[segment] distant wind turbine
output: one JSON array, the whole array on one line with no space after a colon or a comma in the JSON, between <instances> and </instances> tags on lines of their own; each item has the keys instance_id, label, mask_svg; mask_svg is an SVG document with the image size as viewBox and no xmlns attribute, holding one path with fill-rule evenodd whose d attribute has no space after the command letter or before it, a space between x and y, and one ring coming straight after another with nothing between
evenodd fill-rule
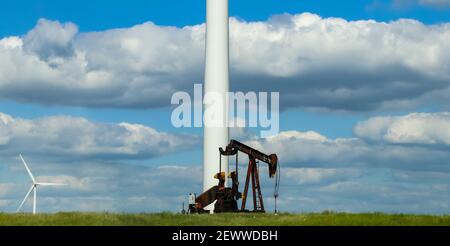
<instances>
[{"instance_id":1,"label":"distant wind turbine","mask_svg":"<svg viewBox=\"0 0 450 246\"><path fill-rule=\"evenodd\" d=\"M47 183L37 182L34 177L32 173L24 159L21 154L19 156L25 167L32 181L32 184L28 192L20 205L17 210L17 212L19 212L24 204L31 193L32 191L33 193L33 214L36 214L37 193L37 187L40 186L63 186L66 184L52 183Z\"/></svg>"}]
</instances>

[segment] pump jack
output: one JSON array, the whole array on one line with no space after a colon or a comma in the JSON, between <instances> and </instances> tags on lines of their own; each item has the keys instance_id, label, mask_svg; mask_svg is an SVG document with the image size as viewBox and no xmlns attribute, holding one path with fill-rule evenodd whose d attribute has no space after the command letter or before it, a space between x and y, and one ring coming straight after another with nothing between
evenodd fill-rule
<instances>
[{"instance_id":1,"label":"pump jack","mask_svg":"<svg viewBox=\"0 0 450 246\"><path fill-rule=\"evenodd\" d=\"M254 208L252 212L265 212L264 204L260 184L258 162L260 161L268 164L269 173L269 177L272 178L276 176L278 164L278 158L276 154L267 155L261 152L235 140L231 140L229 144L225 149L219 147L220 156L236 156L236 170L230 173L228 177L232 179L232 187L230 188L225 187L226 175L221 169L221 162L219 173L215 175L215 178L219 180L219 184L198 196L189 200L195 200L195 203L190 203L189 208L191 213L200 213L207 212L204 208L216 201L214 211L217 212L249 212L246 208L247 197L250 181L252 184L253 206ZM239 151L249 156L249 162L247 170L244 192L242 195L239 191L238 156ZM239 209L237 205L237 200L242 199L241 209Z\"/></svg>"}]
</instances>

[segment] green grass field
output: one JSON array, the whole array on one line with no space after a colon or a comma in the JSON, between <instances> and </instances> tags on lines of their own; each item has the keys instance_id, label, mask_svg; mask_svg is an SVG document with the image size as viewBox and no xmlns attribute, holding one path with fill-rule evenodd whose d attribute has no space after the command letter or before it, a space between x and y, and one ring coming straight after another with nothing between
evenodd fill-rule
<instances>
[{"instance_id":1,"label":"green grass field","mask_svg":"<svg viewBox=\"0 0 450 246\"><path fill-rule=\"evenodd\" d=\"M450 216L408 215L391 215L378 213L368 214L351 214L326 212L317 214L231 214L205 215L185 215L168 213L148 214L121 214L99 213L69 213L43 214L34 216L29 214L0 214L0 226L23 226L27 225L36 226L416 226L420 225L429 226L450 226Z\"/></svg>"}]
</instances>

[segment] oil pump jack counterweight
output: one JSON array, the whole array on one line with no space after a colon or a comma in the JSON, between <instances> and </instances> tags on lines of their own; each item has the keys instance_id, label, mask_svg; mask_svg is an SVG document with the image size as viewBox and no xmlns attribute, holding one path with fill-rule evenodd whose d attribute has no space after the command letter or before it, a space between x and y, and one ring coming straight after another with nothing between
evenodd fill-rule
<instances>
[{"instance_id":1,"label":"oil pump jack counterweight","mask_svg":"<svg viewBox=\"0 0 450 246\"><path fill-rule=\"evenodd\" d=\"M207 212L204 208L216 201L214 211L217 212L249 212L246 208L247 195L248 193L250 182L252 186L253 204L253 212L265 212L265 210L259 177L259 172L258 163L261 162L268 164L269 175L270 179L276 177L276 192L278 194L279 179L279 175L277 171L278 167L278 158L276 154L267 155L261 152L235 140L231 140L226 149L219 148L220 158L222 155L227 156L236 156L236 169L227 176L232 180L232 184L231 188L225 187L226 174L220 170L214 177L219 180L219 184L213 187L195 198L195 204L190 204L190 213L200 213ZM238 155L239 151L249 156L249 159L243 195L239 191ZM239 209L237 205L237 200L242 199L241 208ZM275 200L278 196L276 193Z\"/></svg>"}]
</instances>

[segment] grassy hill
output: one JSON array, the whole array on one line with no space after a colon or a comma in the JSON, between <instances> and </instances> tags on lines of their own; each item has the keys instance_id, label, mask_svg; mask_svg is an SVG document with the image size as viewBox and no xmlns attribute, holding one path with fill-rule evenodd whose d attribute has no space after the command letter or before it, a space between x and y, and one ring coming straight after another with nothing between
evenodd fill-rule
<instances>
[{"instance_id":1,"label":"grassy hill","mask_svg":"<svg viewBox=\"0 0 450 246\"><path fill-rule=\"evenodd\" d=\"M334 213L327 212L318 214L281 214L277 215L271 214L228 214L206 215L185 215L168 213L150 214L122 214L100 213L65 213L32 215L30 214L0 214L0 226L22 226L26 225L39 226L146 226L218 226L222 225L241 226L353 226L413 226L417 225L434 226L450 226L450 216L408 215L391 215L378 213L368 214L356 214Z\"/></svg>"}]
</instances>

